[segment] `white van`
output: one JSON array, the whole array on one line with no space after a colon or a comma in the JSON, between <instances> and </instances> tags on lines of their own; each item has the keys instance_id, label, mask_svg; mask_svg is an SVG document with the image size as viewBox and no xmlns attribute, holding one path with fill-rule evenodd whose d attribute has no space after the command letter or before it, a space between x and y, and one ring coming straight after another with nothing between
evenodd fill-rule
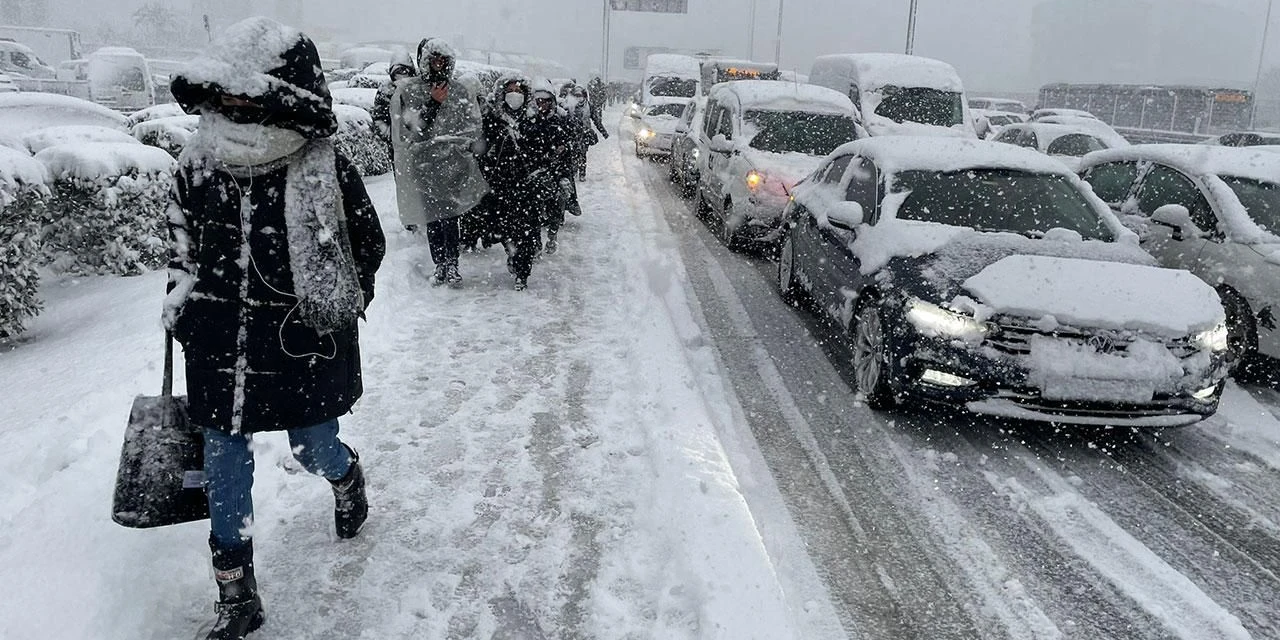
<instances>
[{"instance_id":1,"label":"white van","mask_svg":"<svg viewBox=\"0 0 1280 640\"><path fill-rule=\"evenodd\" d=\"M856 107L860 124L868 135L920 135L977 138L976 132L959 75L951 65L937 60L900 54L870 53L821 56L815 60L809 79L810 83L830 88L848 95Z\"/></svg>"},{"instance_id":2,"label":"white van","mask_svg":"<svg viewBox=\"0 0 1280 640\"><path fill-rule=\"evenodd\" d=\"M104 47L87 56L87 74L90 94L92 101L121 111L130 112L155 105L155 83L147 59L134 49L125 47Z\"/></svg>"},{"instance_id":3,"label":"white van","mask_svg":"<svg viewBox=\"0 0 1280 640\"><path fill-rule=\"evenodd\" d=\"M676 54L650 54L646 61L644 78L642 82L640 107L647 108L658 104L675 102L684 104L698 96L700 92L701 70L699 61L691 56Z\"/></svg>"}]
</instances>

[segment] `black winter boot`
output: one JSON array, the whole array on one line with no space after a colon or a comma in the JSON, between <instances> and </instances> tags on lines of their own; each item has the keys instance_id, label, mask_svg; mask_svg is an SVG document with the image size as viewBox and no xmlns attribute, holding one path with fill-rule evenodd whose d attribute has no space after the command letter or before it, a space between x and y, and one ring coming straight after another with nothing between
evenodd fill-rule
<instances>
[{"instance_id":1,"label":"black winter boot","mask_svg":"<svg viewBox=\"0 0 1280 640\"><path fill-rule=\"evenodd\" d=\"M348 446L352 462L351 468L346 476L340 480L331 482L335 499L335 524L338 537L344 539L354 538L359 532L367 518L368 508L364 476L358 454Z\"/></svg>"},{"instance_id":2,"label":"black winter boot","mask_svg":"<svg viewBox=\"0 0 1280 640\"><path fill-rule=\"evenodd\" d=\"M212 561L220 596L215 608L218 617L206 640L242 640L250 633L261 627L265 621L265 614L257 589L253 561L253 549L251 540L241 547L230 549L221 547L211 538Z\"/></svg>"}]
</instances>

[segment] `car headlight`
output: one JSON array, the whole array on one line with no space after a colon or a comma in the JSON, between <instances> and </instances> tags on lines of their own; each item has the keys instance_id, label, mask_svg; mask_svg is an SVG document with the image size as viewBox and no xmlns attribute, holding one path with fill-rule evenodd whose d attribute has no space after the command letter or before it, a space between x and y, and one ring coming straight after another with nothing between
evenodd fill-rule
<instances>
[{"instance_id":1,"label":"car headlight","mask_svg":"<svg viewBox=\"0 0 1280 640\"><path fill-rule=\"evenodd\" d=\"M692 148L690 153L692 158L696 160L700 157L700 151L698 147Z\"/></svg>"},{"instance_id":2,"label":"car headlight","mask_svg":"<svg viewBox=\"0 0 1280 640\"><path fill-rule=\"evenodd\" d=\"M1228 350L1228 331L1225 322L1216 326L1212 329L1201 332L1195 336L1195 342L1199 347L1215 352L1220 352Z\"/></svg>"},{"instance_id":3,"label":"car headlight","mask_svg":"<svg viewBox=\"0 0 1280 640\"><path fill-rule=\"evenodd\" d=\"M753 169L748 172L745 177L746 186L753 191L759 188L766 180L765 174Z\"/></svg>"},{"instance_id":4,"label":"car headlight","mask_svg":"<svg viewBox=\"0 0 1280 640\"><path fill-rule=\"evenodd\" d=\"M979 342L985 338L990 330L988 325L973 318L912 297L907 303L906 318L921 334L930 337L954 338L969 341Z\"/></svg>"},{"instance_id":5,"label":"car headlight","mask_svg":"<svg viewBox=\"0 0 1280 640\"><path fill-rule=\"evenodd\" d=\"M638 138L642 140L648 140L653 138L656 134L652 129L646 128L642 128L637 134Z\"/></svg>"}]
</instances>

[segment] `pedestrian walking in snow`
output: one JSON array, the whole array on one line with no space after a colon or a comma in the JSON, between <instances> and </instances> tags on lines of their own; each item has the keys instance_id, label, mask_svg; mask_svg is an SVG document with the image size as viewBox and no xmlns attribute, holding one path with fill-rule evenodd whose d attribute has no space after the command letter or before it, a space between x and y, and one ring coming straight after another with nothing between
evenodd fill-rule
<instances>
[{"instance_id":1,"label":"pedestrian walking in snow","mask_svg":"<svg viewBox=\"0 0 1280 640\"><path fill-rule=\"evenodd\" d=\"M539 235L545 176L550 177L552 154L538 135L530 101L531 89L528 81L520 76L500 79L495 87L491 107L484 116L485 152L480 163L492 192L486 198L486 211L495 236L502 242L508 254L508 268L514 277L516 290L525 290L531 272Z\"/></svg>"},{"instance_id":2,"label":"pedestrian walking in snow","mask_svg":"<svg viewBox=\"0 0 1280 640\"><path fill-rule=\"evenodd\" d=\"M253 433L286 430L297 461L306 469L329 480L334 494L336 534L342 539L356 536L367 517L364 473L357 453L338 438L338 418L348 413L362 393L357 321L373 297L375 273L385 253L384 235L358 172L331 142L337 123L315 44L301 32L264 18L253 18L229 27L208 52L172 79L172 94L187 112L200 115L198 130L181 157L168 218L171 243L169 293L165 301L164 324L184 347L190 420L204 429L206 487L211 517L210 547L219 595L211 640L239 639L260 626L266 617L257 588L253 550L253 457L249 444Z\"/></svg>"},{"instance_id":3,"label":"pedestrian walking in snow","mask_svg":"<svg viewBox=\"0 0 1280 640\"><path fill-rule=\"evenodd\" d=\"M452 47L443 40L432 38L422 40L418 48L419 76L400 81L391 101L392 135L399 216L407 229L424 227L435 268L432 283L460 286L462 280L458 267L460 247L459 218L478 205L488 188L478 166L474 147L482 137L482 119L477 100L465 84L453 78L457 56Z\"/></svg>"},{"instance_id":4,"label":"pedestrian walking in snow","mask_svg":"<svg viewBox=\"0 0 1280 640\"><path fill-rule=\"evenodd\" d=\"M541 223L547 230L546 252L554 254L558 248L558 232L563 223L566 209L576 204L576 195L572 188L571 130L568 116L559 108L557 98L550 87L541 87L533 91L534 107L527 136L538 151L539 165L544 171L538 174L535 189L539 195L536 199L541 203ZM542 247L540 230L535 241L535 250Z\"/></svg>"},{"instance_id":5,"label":"pedestrian walking in snow","mask_svg":"<svg viewBox=\"0 0 1280 640\"><path fill-rule=\"evenodd\" d=\"M390 105L399 81L416 76L417 72L414 61L408 52L403 52L394 56L389 65L389 79L380 86L374 99L372 115L378 135L384 139L394 155L394 151L391 144L391 120Z\"/></svg>"}]
</instances>

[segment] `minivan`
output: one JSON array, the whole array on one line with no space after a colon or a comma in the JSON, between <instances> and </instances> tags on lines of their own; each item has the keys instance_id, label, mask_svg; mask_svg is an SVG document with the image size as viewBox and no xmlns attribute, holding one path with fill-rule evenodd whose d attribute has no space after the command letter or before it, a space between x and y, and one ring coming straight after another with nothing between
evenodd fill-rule
<instances>
[{"instance_id":1,"label":"minivan","mask_svg":"<svg viewBox=\"0 0 1280 640\"><path fill-rule=\"evenodd\" d=\"M839 91L847 95L855 106L860 125L869 136L889 135L920 135L977 138L960 77L951 65L934 59L900 54L869 53L828 55L816 58L809 77L810 83Z\"/></svg>"}]
</instances>

